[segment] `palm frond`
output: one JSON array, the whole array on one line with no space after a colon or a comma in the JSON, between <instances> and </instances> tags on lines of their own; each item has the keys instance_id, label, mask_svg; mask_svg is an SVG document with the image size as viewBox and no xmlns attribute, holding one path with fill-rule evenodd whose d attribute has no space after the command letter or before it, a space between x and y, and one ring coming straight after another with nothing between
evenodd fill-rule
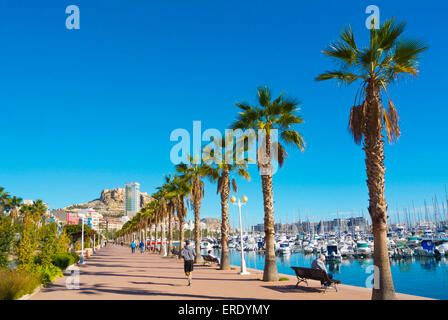
<instances>
[{"instance_id":1,"label":"palm frond","mask_svg":"<svg viewBox=\"0 0 448 320\"><path fill-rule=\"evenodd\" d=\"M363 77L349 72L343 71L326 71L326 72L322 74L315 78L316 81L321 81L330 80L334 79L347 85L348 85L361 78Z\"/></svg>"},{"instance_id":2,"label":"palm frond","mask_svg":"<svg viewBox=\"0 0 448 320\"><path fill-rule=\"evenodd\" d=\"M232 184L234 194L235 192L236 194L238 190L237 186L236 181L233 177L232 180Z\"/></svg>"},{"instance_id":3,"label":"palm frond","mask_svg":"<svg viewBox=\"0 0 448 320\"><path fill-rule=\"evenodd\" d=\"M217 192L215 193L219 194L221 192L222 188L222 177L221 175L218 179L217 186Z\"/></svg>"},{"instance_id":4,"label":"palm frond","mask_svg":"<svg viewBox=\"0 0 448 320\"><path fill-rule=\"evenodd\" d=\"M259 104L264 107L268 106L270 102L271 98L271 94L270 90L271 89L266 86L262 87L259 87L258 90L258 96Z\"/></svg>"},{"instance_id":5,"label":"palm frond","mask_svg":"<svg viewBox=\"0 0 448 320\"><path fill-rule=\"evenodd\" d=\"M289 131L283 131L281 134L281 136L282 140L289 144L295 145L300 151L304 151L305 145L305 143L303 138L297 131L291 130L287 130Z\"/></svg>"},{"instance_id":6,"label":"palm frond","mask_svg":"<svg viewBox=\"0 0 448 320\"><path fill-rule=\"evenodd\" d=\"M321 52L328 56L336 59L343 62L347 67L351 67L356 61L357 54L357 50L354 49L349 45L343 42L344 41L337 40L332 43L328 46L326 50L324 50Z\"/></svg>"},{"instance_id":7,"label":"palm frond","mask_svg":"<svg viewBox=\"0 0 448 320\"><path fill-rule=\"evenodd\" d=\"M397 40L404 30L406 25L404 22L396 23L393 17L392 19L385 21L378 31L376 32L375 47L384 51L391 49L395 44Z\"/></svg>"},{"instance_id":8,"label":"palm frond","mask_svg":"<svg viewBox=\"0 0 448 320\"><path fill-rule=\"evenodd\" d=\"M352 134L355 142L356 144L360 144L362 140L365 125L366 115L365 104L361 104L363 105L354 106L351 108L349 122L349 130Z\"/></svg>"}]
</instances>

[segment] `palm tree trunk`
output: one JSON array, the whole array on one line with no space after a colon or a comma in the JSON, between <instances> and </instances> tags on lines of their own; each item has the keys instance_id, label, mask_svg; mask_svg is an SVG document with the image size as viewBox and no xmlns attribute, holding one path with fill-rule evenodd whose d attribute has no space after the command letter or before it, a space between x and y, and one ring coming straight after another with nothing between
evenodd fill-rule
<instances>
[{"instance_id":1,"label":"palm tree trunk","mask_svg":"<svg viewBox=\"0 0 448 320\"><path fill-rule=\"evenodd\" d=\"M168 255L171 255L173 247L172 243L173 241L173 235L172 222L173 212L173 208L170 208L169 212L168 231L168 240L169 238L168 247Z\"/></svg>"},{"instance_id":2,"label":"palm tree trunk","mask_svg":"<svg viewBox=\"0 0 448 320\"><path fill-rule=\"evenodd\" d=\"M230 191L230 187L229 172L227 166L223 170L221 180L222 178L221 201L221 212L222 216L221 227L221 263L220 270L230 270L230 263L228 242L229 234L229 226L228 203Z\"/></svg>"},{"instance_id":3,"label":"palm tree trunk","mask_svg":"<svg viewBox=\"0 0 448 320\"><path fill-rule=\"evenodd\" d=\"M158 250L157 249L157 243L158 235L159 223L157 220L155 227L155 247L154 245L155 250L154 251Z\"/></svg>"},{"instance_id":4,"label":"palm tree trunk","mask_svg":"<svg viewBox=\"0 0 448 320\"><path fill-rule=\"evenodd\" d=\"M202 262L202 258L200 252L200 210L201 202L199 196L197 196L194 200L194 204L195 224L194 230L195 234L195 253L196 251L195 263L199 263Z\"/></svg>"},{"instance_id":5,"label":"palm tree trunk","mask_svg":"<svg viewBox=\"0 0 448 320\"><path fill-rule=\"evenodd\" d=\"M144 237L144 247L146 250L147 240L147 235L148 227L148 223L149 222L145 221Z\"/></svg>"},{"instance_id":6,"label":"palm tree trunk","mask_svg":"<svg viewBox=\"0 0 448 320\"><path fill-rule=\"evenodd\" d=\"M275 232L274 225L274 212L273 189L272 175L271 156L271 138L269 134L266 134L266 144L265 146L266 158L261 165L262 171L261 180L262 178L262 184L265 218L264 216L265 244L265 263L263 277L263 281L278 281L278 275L276 261L274 241Z\"/></svg>"},{"instance_id":7,"label":"palm tree trunk","mask_svg":"<svg viewBox=\"0 0 448 320\"><path fill-rule=\"evenodd\" d=\"M149 251L151 250L152 236L152 224L153 223L149 222L149 227L148 229L149 233L148 237L150 240Z\"/></svg>"},{"instance_id":8,"label":"palm tree trunk","mask_svg":"<svg viewBox=\"0 0 448 320\"><path fill-rule=\"evenodd\" d=\"M368 210L372 220L372 224L374 239L374 281L372 295L372 300L384 300L395 299L395 292L391 273L390 264L387 247L387 205L384 192L385 188L384 145L382 130L383 129L379 95L379 89L376 83L372 81L368 84L367 91L367 117L366 126L364 130L364 148L366 156L367 185L369 190L369 206Z\"/></svg>"},{"instance_id":9,"label":"palm tree trunk","mask_svg":"<svg viewBox=\"0 0 448 320\"><path fill-rule=\"evenodd\" d=\"M183 216L178 216L179 218L179 251L182 250L182 249L184 245L184 220Z\"/></svg>"},{"instance_id":10,"label":"palm tree trunk","mask_svg":"<svg viewBox=\"0 0 448 320\"><path fill-rule=\"evenodd\" d=\"M164 241L165 235L165 223L166 225L165 219L162 220L161 229L161 246L160 255L166 256L166 245Z\"/></svg>"}]
</instances>

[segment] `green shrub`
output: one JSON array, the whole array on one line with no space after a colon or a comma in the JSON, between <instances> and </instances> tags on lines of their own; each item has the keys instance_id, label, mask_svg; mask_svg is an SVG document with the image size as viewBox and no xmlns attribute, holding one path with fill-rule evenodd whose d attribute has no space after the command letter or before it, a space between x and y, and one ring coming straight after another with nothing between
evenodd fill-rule
<instances>
[{"instance_id":1,"label":"green shrub","mask_svg":"<svg viewBox=\"0 0 448 320\"><path fill-rule=\"evenodd\" d=\"M74 260L73 264L74 263L75 263L79 262L80 258L81 257L77 254L73 252L68 253L73 256Z\"/></svg>"},{"instance_id":2,"label":"green shrub","mask_svg":"<svg viewBox=\"0 0 448 320\"><path fill-rule=\"evenodd\" d=\"M5 269L0 269L0 300L15 300L26 294L32 293L36 287L40 285L40 279L34 274L24 272L16 271L12 271Z\"/></svg>"},{"instance_id":3,"label":"green shrub","mask_svg":"<svg viewBox=\"0 0 448 320\"><path fill-rule=\"evenodd\" d=\"M289 281L289 278L282 277L278 279L280 280L278 281Z\"/></svg>"},{"instance_id":4,"label":"green shrub","mask_svg":"<svg viewBox=\"0 0 448 320\"><path fill-rule=\"evenodd\" d=\"M12 246L14 239L14 230L12 226L9 218L4 217L0 216L0 267L8 267L8 256L11 252Z\"/></svg>"},{"instance_id":5,"label":"green shrub","mask_svg":"<svg viewBox=\"0 0 448 320\"><path fill-rule=\"evenodd\" d=\"M52 264L58 267L62 270L64 270L69 266L79 261L79 256L73 253L61 253L59 254L54 254L52 257Z\"/></svg>"},{"instance_id":6,"label":"green shrub","mask_svg":"<svg viewBox=\"0 0 448 320\"><path fill-rule=\"evenodd\" d=\"M32 270L32 274L33 273L39 277L41 283L45 286L47 286L58 277L63 276L63 274L60 268L51 264L49 265L37 265L33 266Z\"/></svg>"}]
</instances>

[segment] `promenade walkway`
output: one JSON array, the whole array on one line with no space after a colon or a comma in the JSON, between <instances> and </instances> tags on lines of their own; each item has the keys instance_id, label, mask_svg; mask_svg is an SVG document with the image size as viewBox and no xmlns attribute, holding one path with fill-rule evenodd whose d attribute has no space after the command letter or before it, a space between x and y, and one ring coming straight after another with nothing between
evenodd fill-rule
<instances>
[{"instance_id":1,"label":"promenade walkway","mask_svg":"<svg viewBox=\"0 0 448 320\"><path fill-rule=\"evenodd\" d=\"M250 269L251 274L243 276L238 275L239 268L227 271L220 271L214 266L195 265L192 286L188 288L183 269L183 261L169 257L162 257L156 254L138 252L131 254L130 248L109 245L97 251L96 255L86 259L86 265L79 266L80 272L80 289L66 289L66 277L60 277L50 288L44 288L39 292L31 297L30 300L72 300L155 299L163 300L212 299L257 299L306 300L347 299L351 300L370 299L371 293L370 289L345 285L341 285L338 292L331 290L324 294L312 287L318 288L321 284L312 280L309 287L304 286L296 287L295 277L290 275L283 275L291 280L272 283L267 283L259 280L262 276L262 271ZM399 294L399 299L424 299L419 297Z\"/></svg>"}]
</instances>

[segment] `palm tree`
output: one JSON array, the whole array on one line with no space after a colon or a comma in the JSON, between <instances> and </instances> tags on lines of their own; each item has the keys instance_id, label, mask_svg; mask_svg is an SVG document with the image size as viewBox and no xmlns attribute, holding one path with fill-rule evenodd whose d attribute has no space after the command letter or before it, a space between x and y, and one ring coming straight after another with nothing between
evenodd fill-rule
<instances>
[{"instance_id":1,"label":"palm tree","mask_svg":"<svg viewBox=\"0 0 448 320\"><path fill-rule=\"evenodd\" d=\"M215 141L214 146L210 148L209 155L209 161L214 163L214 172L209 176L213 181L217 176L217 194L221 195L221 260L220 270L230 270L230 263L228 242L229 234L229 219L228 210L230 190L230 184L232 182L233 192L237 194L237 186L235 176L241 176L250 182L250 175L247 170L248 162L251 160L247 158L241 159L244 161L238 161L238 155L243 153L249 149L243 143L242 146L237 148L238 144L234 143L234 133L230 134L226 134L226 138L222 141ZM226 141L232 141L233 147L231 148L226 148Z\"/></svg>"},{"instance_id":2,"label":"palm tree","mask_svg":"<svg viewBox=\"0 0 448 320\"><path fill-rule=\"evenodd\" d=\"M11 223L14 224L14 220L17 216L19 211L20 206L22 205L22 201L24 201L20 198L15 196L11 197L8 204L9 205L11 209L10 212L11 219Z\"/></svg>"},{"instance_id":3,"label":"palm tree","mask_svg":"<svg viewBox=\"0 0 448 320\"><path fill-rule=\"evenodd\" d=\"M369 205L368 210L371 217L374 237L374 265L378 268L375 272L379 283L375 284L372 293L372 299L395 299L395 292L390 269L390 265L387 248L387 205L384 192L385 181L384 152L384 142L383 129L385 129L389 144L400 136L399 117L394 105L388 94L387 88L392 83L398 80L400 75L407 75L416 76L419 70L418 61L421 53L427 49L422 41L414 40L407 40L400 38L405 28L405 23L396 23L393 18L383 23L379 29L373 28L374 20L370 32L370 41L367 47L359 48L356 43L353 32L350 26L343 30L339 39L329 45L323 53L328 56L336 59L341 65L340 69L323 73L316 78L317 81L334 79L341 83L349 85L358 80L361 82L355 97L355 102L350 112L349 129L353 136L355 143L359 144L363 143L366 159L367 184L369 192ZM388 109L383 104L383 97L388 101Z\"/></svg>"},{"instance_id":4,"label":"palm tree","mask_svg":"<svg viewBox=\"0 0 448 320\"><path fill-rule=\"evenodd\" d=\"M276 141L272 141L273 130L277 130L279 136L279 140L295 147L302 151L304 150L304 141L301 135L295 129L295 125L303 123L303 119L296 114L299 102L290 98L285 98L283 93L273 101L269 87L260 87L258 90L258 100L260 107L252 106L247 103L238 103L235 105L241 109L236 120L232 125L232 129L246 129L261 130L262 133L257 133L258 139L262 144L258 146L257 155L257 162L261 176L264 205L265 257L265 264L263 276L263 281L277 281L277 270L274 243L274 207L272 174L273 176L272 160L277 161L281 168L286 157L286 152L282 144ZM274 154L270 151L273 147Z\"/></svg>"},{"instance_id":5,"label":"palm tree","mask_svg":"<svg viewBox=\"0 0 448 320\"><path fill-rule=\"evenodd\" d=\"M143 220L144 228L144 241L146 245L146 240L148 237L147 232L149 226L149 232L150 232L149 236L150 240L152 237L151 232L152 224L152 220L154 216L154 211L152 207L151 202L147 204L146 204L144 208L141 209L141 215Z\"/></svg>"},{"instance_id":6,"label":"palm tree","mask_svg":"<svg viewBox=\"0 0 448 320\"><path fill-rule=\"evenodd\" d=\"M154 238L155 238L154 242L154 247L156 250L157 246L157 241L160 219L160 206L161 204L159 200L159 195L155 194L152 195L152 196L154 200L149 203L148 206L152 213L151 220L150 220L152 225L154 225L154 234L155 232ZM149 231L152 232L152 231L153 230Z\"/></svg>"},{"instance_id":7,"label":"palm tree","mask_svg":"<svg viewBox=\"0 0 448 320\"><path fill-rule=\"evenodd\" d=\"M199 162L194 160L190 155L189 157L189 164L180 164L176 165L177 172L182 173L185 179L189 181L191 186L190 195L191 200L193 207L195 218L195 225L194 229L195 237L195 250L196 252L195 263L202 262L202 258L200 254L200 215L201 201L204 196L204 186L203 177L210 177L214 172L212 167L203 161Z\"/></svg>"},{"instance_id":8,"label":"palm tree","mask_svg":"<svg viewBox=\"0 0 448 320\"><path fill-rule=\"evenodd\" d=\"M166 255L167 253L166 242L165 244L164 240L166 233L166 219L168 215L167 195L167 191L165 187L163 186L161 187L157 187L158 192L152 196L158 201L158 216L161 222L161 247L160 254L162 255Z\"/></svg>"},{"instance_id":9,"label":"palm tree","mask_svg":"<svg viewBox=\"0 0 448 320\"><path fill-rule=\"evenodd\" d=\"M171 255L173 250L173 220L174 212L177 206L177 200L176 196L174 192L176 188L174 183L173 178L170 173L168 176L165 176L165 184L163 185L166 192L165 196L167 200L168 222L168 254Z\"/></svg>"},{"instance_id":10,"label":"palm tree","mask_svg":"<svg viewBox=\"0 0 448 320\"><path fill-rule=\"evenodd\" d=\"M176 211L179 222L179 240L180 244L179 247L179 251L183 248L184 240L184 225L185 219L187 212L187 206L188 198L191 192L191 186L190 181L183 176L173 175L172 180L171 190L168 191L168 196L175 198Z\"/></svg>"},{"instance_id":11,"label":"palm tree","mask_svg":"<svg viewBox=\"0 0 448 320\"><path fill-rule=\"evenodd\" d=\"M33 219L35 223L39 222L45 214L47 212L47 208L43 201L39 199L37 200L36 200L32 206L33 206Z\"/></svg>"},{"instance_id":12,"label":"palm tree","mask_svg":"<svg viewBox=\"0 0 448 320\"><path fill-rule=\"evenodd\" d=\"M0 208L2 211L3 212L9 209L8 203L9 203L10 196L9 193L4 191L5 189L2 187L0 187Z\"/></svg>"}]
</instances>

